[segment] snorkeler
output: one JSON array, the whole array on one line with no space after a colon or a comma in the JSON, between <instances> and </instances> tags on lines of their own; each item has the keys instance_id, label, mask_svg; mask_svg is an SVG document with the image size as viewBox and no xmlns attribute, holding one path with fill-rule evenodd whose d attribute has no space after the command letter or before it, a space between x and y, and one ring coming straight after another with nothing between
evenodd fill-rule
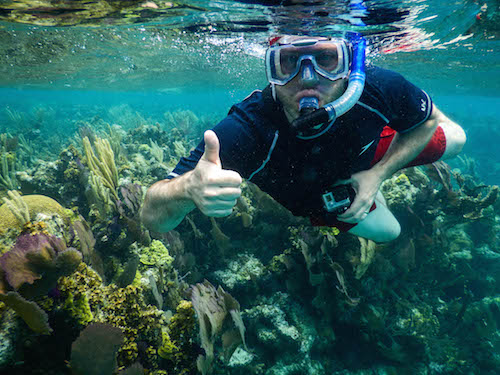
<instances>
[{"instance_id":1,"label":"snorkeler","mask_svg":"<svg viewBox=\"0 0 500 375\"><path fill-rule=\"evenodd\" d=\"M228 116L211 130L205 132L204 139L188 157L182 158L167 178L154 184L148 189L142 209L142 219L146 226L155 231L165 232L175 228L190 211L197 207L207 216L220 217L230 215L241 192L242 177L254 183L297 216L309 217L313 225L334 226L344 231L378 242L394 240L400 234L400 225L386 206L379 189L383 181L402 168L429 163L455 156L461 151L467 137L461 127L446 117L432 102L429 96L397 73L373 66L365 68L365 39L356 33L348 33L340 37L285 36L271 38L266 54L266 74L270 84L263 91L256 91L230 109Z\"/></svg>"}]
</instances>

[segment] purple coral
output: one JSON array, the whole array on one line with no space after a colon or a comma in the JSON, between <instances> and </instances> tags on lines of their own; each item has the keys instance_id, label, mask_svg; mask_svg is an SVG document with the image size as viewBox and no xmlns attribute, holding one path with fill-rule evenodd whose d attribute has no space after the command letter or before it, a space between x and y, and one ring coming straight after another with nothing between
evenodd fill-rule
<instances>
[{"instance_id":1,"label":"purple coral","mask_svg":"<svg viewBox=\"0 0 500 375\"><path fill-rule=\"evenodd\" d=\"M117 204L118 210L121 215L131 218L135 217L139 212L142 202L143 198L143 194L142 187L138 184L126 184L119 187L119 193L122 198Z\"/></svg>"},{"instance_id":2,"label":"purple coral","mask_svg":"<svg viewBox=\"0 0 500 375\"><path fill-rule=\"evenodd\" d=\"M16 291L22 284L27 283L31 284L36 280L41 278L40 274L34 271L30 265L30 261L25 255L38 252L43 257L51 259L55 256L54 245L60 245L44 234L30 235L32 234L23 234L17 239L16 243L11 250L4 254L0 259L0 266L4 271L6 280Z\"/></svg>"},{"instance_id":3,"label":"purple coral","mask_svg":"<svg viewBox=\"0 0 500 375\"><path fill-rule=\"evenodd\" d=\"M129 232L134 239L144 244L149 245L151 241L148 231L143 228L141 224L140 216L139 214L143 199L143 193L141 185L137 184L127 184L119 187L120 200L116 201L117 210L127 227Z\"/></svg>"},{"instance_id":4,"label":"purple coral","mask_svg":"<svg viewBox=\"0 0 500 375\"><path fill-rule=\"evenodd\" d=\"M24 234L19 237L12 249L0 257L0 268L2 269L5 280L12 289L18 290L22 287L29 289L29 295L47 293L50 289L54 287L59 277L64 275L68 275L75 271L77 266L81 261L81 253L73 248L66 248L64 241L56 237L41 233L35 234ZM32 288L29 287L33 284Z\"/></svg>"}]
</instances>

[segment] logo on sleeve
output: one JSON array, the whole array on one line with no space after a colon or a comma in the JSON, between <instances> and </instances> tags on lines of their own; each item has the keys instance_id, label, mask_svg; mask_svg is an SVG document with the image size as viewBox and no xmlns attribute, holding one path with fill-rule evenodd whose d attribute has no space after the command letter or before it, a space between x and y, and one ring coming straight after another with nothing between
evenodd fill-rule
<instances>
[{"instance_id":1,"label":"logo on sleeve","mask_svg":"<svg viewBox=\"0 0 500 375\"><path fill-rule=\"evenodd\" d=\"M426 112L427 106L427 102L423 99L421 99L421 110L422 112Z\"/></svg>"},{"instance_id":2,"label":"logo on sleeve","mask_svg":"<svg viewBox=\"0 0 500 375\"><path fill-rule=\"evenodd\" d=\"M361 155L368 150L371 145L376 141L374 140L372 141L368 144L362 147L361 151L358 156Z\"/></svg>"}]
</instances>

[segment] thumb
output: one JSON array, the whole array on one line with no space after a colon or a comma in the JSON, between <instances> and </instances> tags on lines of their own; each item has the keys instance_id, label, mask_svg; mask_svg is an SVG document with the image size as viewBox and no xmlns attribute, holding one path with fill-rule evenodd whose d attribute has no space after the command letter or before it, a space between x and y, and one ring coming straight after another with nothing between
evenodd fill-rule
<instances>
[{"instance_id":1,"label":"thumb","mask_svg":"<svg viewBox=\"0 0 500 375\"><path fill-rule=\"evenodd\" d=\"M206 161L213 163L221 167L221 163L219 155L219 148L220 150L219 141L217 135L211 130L209 130L204 133L205 149L204 153L201 158Z\"/></svg>"}]
</instances>

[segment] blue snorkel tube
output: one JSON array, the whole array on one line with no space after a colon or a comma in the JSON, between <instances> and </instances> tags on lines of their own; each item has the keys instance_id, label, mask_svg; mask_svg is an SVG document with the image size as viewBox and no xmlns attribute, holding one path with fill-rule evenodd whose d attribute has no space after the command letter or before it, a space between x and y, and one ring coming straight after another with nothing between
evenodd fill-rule
<instances>
[{"instance_id":1,"label":"blue snorkel tube","mask_svg":"<svg viewBox=\"0 0 500 375\"><path fill-rule=\"evenodd\" d=\"M345 35L352 46L352 59L350 72L348 80L348 87L342 96L334 101L327 104L323 107L302 115L292 122L292 127L296 132L300 132L318 125L329 122L331 126L336 119L351 109L358 101L364 89L365 79L365 59L366 41L362 35L356 32L349 32ZM310 108L314 105L312 104L307 105L305 102L300 104ZM307 100L310 98L303 98Z\"/></svg>"},{"instance_id":2,"label":"blue snorkel tube","mask_svg":"<svg viewBox=\"0 0 500 375\"><path fill-rule=\"evenodd\" d=\"M336 100L324 106L324 108L328 113L329 121L335 121L337 117L342 115L352 108L360 98L363 91L366 77L365 72L365 59L366 41L359 33L355 33L350 39L353 46L351 69L348 81L348 86L344 94Z\"/></svg>"}]
</instances>

